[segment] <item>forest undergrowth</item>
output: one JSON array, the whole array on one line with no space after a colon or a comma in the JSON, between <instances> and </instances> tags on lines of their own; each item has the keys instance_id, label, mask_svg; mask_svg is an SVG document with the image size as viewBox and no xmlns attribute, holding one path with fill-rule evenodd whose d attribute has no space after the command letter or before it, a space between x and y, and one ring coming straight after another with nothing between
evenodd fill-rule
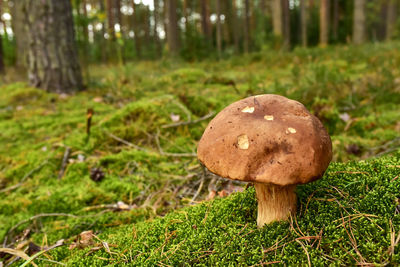
<instances>
[{"instance_id":1,"label":"forest undergrowth","mask_svg":"<svg viewBox=\"0 0 400 267\"><path fill-rule=\"evenodd\" d=\"M32 88L22 82L14 82L11 72L0 84L0 241L8 251L0 251L0 262L18 264L33 262L44 265L56 262L77 266L114 264L159 265L262 265L267 263L324 265L329 264L363 264L372 263L385 265L399 262L400 222L399 210L400 168L399 156L400 138L400 43L394 43L307 49L297 49L292 52L272 52L255 53L226 60L191 63L168 61L129 63L123 66L98 65L90 67L87 90L73 95L58 95ZM255 221L256 203L253 189L241 183L232 183L208 173L196 160L196 145L209 120L225 106L247 96L267 93L280 94L301 102L323 122L332 138L335 163L330 166L323 180L298 188L298 214L288 222L276 223L257 230ZM16 249L24 252L15 256Z\"/></svg>"}]
</instances>

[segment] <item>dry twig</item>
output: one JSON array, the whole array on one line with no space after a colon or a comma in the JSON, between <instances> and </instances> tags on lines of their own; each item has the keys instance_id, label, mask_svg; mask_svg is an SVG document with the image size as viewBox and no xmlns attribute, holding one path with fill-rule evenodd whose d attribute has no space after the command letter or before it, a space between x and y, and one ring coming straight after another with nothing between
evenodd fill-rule
<instances>
[{"instance_id":1,"label":"dry twig","mask_svg":"<svg viewBox=\"0 0 400 267\"><path fill-rule=\"evenodd\" d=\"M15 189L22 185L26 179L30 177L33 173L39 170L48 163L48 159L46 159L37 167L31 170L26 174L24 176L18 184L5 188L1 190L0 189L0 193L3 193L14 190Z\"/></svg>"},{"instance_id":2,"label":"dry twig","mask_svg":"<svg viewBox=\"0 0 400 267\"><path fill-rule=\"evenodd\" d=\"M76 218L80 217L75 215L63 213L41 213L24 220L21 221L15 225L6 233L4 242L8 241L7 240L7 237L16 229L20 226L30 221L34 220L38 218L45 217L51 217L60 216ZM3 244L4 246L6 245L4 244Z\"/></svg>"},{"instance_id":3,"label":"dry twig","mask_svg":"<svg viewBox=\"0 0 400 267\"><path fill-rule=\"evenodd\" d=\"M59 172L58 177L59 180L63 177L68 160L71 150L70 147L67 146L65 149L65 151L61 165L61 168Z\"/></svg>"},{"instance_id":4,"label":"dry twig","mask_svg":"<svg viewBox=\"0 0 400 267\"><path fill-rule=\"evenodd\" d=\"M308 264L309 267L311 267L311 263L310 256L306 248L302 242L300 240L296 239L295 241L301 245L301 246L304 250L307 256Z\"/></svg>"}]
</instances>

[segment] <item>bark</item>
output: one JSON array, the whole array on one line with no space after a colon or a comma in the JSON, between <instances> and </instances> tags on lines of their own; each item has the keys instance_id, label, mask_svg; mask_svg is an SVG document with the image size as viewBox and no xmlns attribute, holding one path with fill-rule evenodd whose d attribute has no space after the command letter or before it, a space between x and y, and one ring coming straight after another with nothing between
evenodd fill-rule
<instances>
[{"instance_id":1,"label":"bark","mask_svg":"<svg viewBox=\"0 0 400 267\"><path fill-rule=\"evenodd\" d=\"M232 31L234 43L234 48L236 53L239 53L239 38L238 23L237 12L236 1L232 1L232 7L231 18L232 24L231 22L232 27Z\"/></svg>"},{"instance_id":2,"label":"bark","mask_svg":"<svg viewBox=\"0 0 400 267\"><path fill-rule=\"evenodd\" d=\"M306 48L308 43L307 34L307 19L308 21L307 12L307 0L300 0L300 13L301 37L302 46Z\"/></svg>"},{"instance_id":3,"label":"bark","mask_svg":"<svg viewBox=\"0 0 400 267\"><path fill-rule=\"evenodd\" d=\"M108 32L110 39L114 40L115 38L115 30L114 28L115 22L113 8L113 0L106 0L107 18L107 19Z\"/></svg>"},{"instance_id":4,"label":"bark","mask_svg":"<svg viewBox=\"0 0 400 267\"><path fill-rule=\"evenodd\" d=\"M285 49L289 49L291 40L290 39L290 15L289 4L289 0L283 0L283 6L282 4L283 14L283 18L284 32L283 30L284 36L284 43L283 45Z\"/></svg>"},{"instance_id":5,"label":"bark","mask_svg":"<svg viewBox=\"0 0 400 267\"><path fill-rule=\"evenodd\" d=\"M259 3L259 7L262 14L266 14L267 12L267 6L266 4L267 0L260 0Z\"/></svg>"},{"instance_id":6,"label":"bark","mask_svg":"<svg viewBox=\"0 0 400 267\"><path fill-rule=\"evenodd\" d=\"M5 71L4 58L3 53L4 55L3 50L3 45L2 36L0 33L0 74L3 74ZM3 4L2 0L0 0L0 22L2 22L1 18L2 12L2 4Z\"/></svg>"},{"instance_id":7,"label":"bark","mask_svg":"<svg viewBox=\"0 0 400 267\"><path fill-rule=\"evenodd\" d=\"M353 43L356 44L360 44L364 43L365 39L365 4L366 4L365 0L354 0L354 8L353 29Z\"/></svg>"},{"instance_id":8,"label":"bark","mask_svg":"<svg viewBox=\"0 0 400 267\"><path fill-rule=\"evenodd\" d=\"M106 43L105 36L106 30L104 21L102 21L101 24L102 25L101 30L101 36L100 41L102 45L102 47L106 48ZM105 7L104 0L99 0L99 8L102 14L103 13L105 12ZM107 60L107 49L101 49L102 59L103 62L106 62Z\"/></svg>"},{"instance_id":9,"label":"bark","mask_svg":"<svg viewBox=\"0 0 400 267\"><path fill-rule=\"evenodd\" d=\"M74 37L74 29L71 4L69 0L47 0L43 1L31 0L20 0L23 2L24 22L29 43L28 52L28 64L29 80L32 85L49 91L61 93L69 93L75 90L83 89L81 72L77 54L77 50Z\"/></svg>"},{"instance_id":10,"label":"bark","mask_svg":"<svg viewBox=\"0 0 400 267\"><path fill-rule=\"evenodd\" d=\"M333 0L333 14L332 31L333 37L336 42L338 39L338 34L339 16L339 0Z\"/></svg>"},{"instance_id":11,"label":"bark","mask_svg":"<svg viewBox=\"0 0 400 267\"><path fill-rule=\"evenodd\" d=\"M188 0L184 0L183 3L183 14L185 21L185 32L187 33L189 31L189 27L188 12Z\"/></svg>"},{"instance_id":12,"label":"bark","mask_svg":"<svg viewBox=\"0 0 400 267\"><path fill-rule=\"evenodd\" d=\"M2 37L0 34L0 74L6 73L5 72L5 66L4 62L3 49Z\"/></svg>"},{"instance_id":13,"label":"bark","mask_svg":"<svg viewBox=\"0 0 400 267\"><path fill-rule=\"evenodd\" d=\"M249 0L244 0L244 8L245 6L244 13L244 32L243 30L244 36L244 52L247 53L249 52L250 38L250 11Z\"/></svg>"},{"instance_id":14,"label":"bark","mask_svg":"<svg viewBox=\"0 0 400 267\"><path fill-rule=\"evenodd\" d=\"M218 58L221 58L222 50L222 40L221 23L220 17L221 15L221 6L220 0L216 0L216 10L217 14L216 29L217 50L218 54Z\"/></svg>"},{"instance_id":15,"label":"bark","mask_svg":"<svg viewBox=\"0 0 400 267\"><path fill-rule=\"evenodd\" d=\"M153 13L154 19L154 25L153 32L156 49L156 53L159 58L162 54L162 50L160 41L158 33L157 27L159 23L159 0L153 0L154 4L154 15Z\"/></svg>"},{"instance_id":16,"label":"bark","mask_svg":"<svg viewBox=\"0 0 400 267\"><path fill-rule=\"evenodd\" d=\"M142 9L143 14L142 19L143 17L143 24L144 35L145 43L149 44L151 42L150 37L151 34L149 33L151 32L150 27L150 11L149 6L146 5L144 9L143 11Z\"/></svg>"},{"instance_id":17,"label":"bark","mask_svg":"<svg viewBox=\"0 0 400 267\"><path fill-rule=\"evenodd\" d=\"M28 44L27 39L27 35L25 32L24 21L23 6L23 2L19 0L12 2L14 3L13 7L11 11L12 15L12 27L16 42L16 66L19 68L25 68L27 64L27 48Z\"/></svg>"},{"instance_id":18,"label":"bark","mask_svg":"<svg viewBox=\"0 0 400 267\"><path fill-rule=\"evenodd\" d=\"M329 0L321 0L320 5L320 45L324 47L325 46L328 44L329 34Z\"/></svg>"},{"instance_id":19,"label":"bark","mask_svg":"<svg viewBox=\"0 0 400 267\"><path fill-rule=\"evenodd\" d=\"M177 8L177 0L166 0L167 7L168 25L167 24L168 35L167 33L168 39L167 39L169 50L172 55L177 55L179 51L180 46L179 41L179 31L178 27Z\"/></svg>"},{"instance_id":20,"label":"bark","mask_svg":"<svg viewBox=\"0 0 400 267\"><path fill-rule=\"evenodd\" d=\"M88 15L86 5L86 0L82 0L82 3L83 15L85 19L85 24L84 22L83 29L84 40L87 44L88 40L88 35L89 37L88 30L88 25L87 20L88 22Z\"/></svg>"},{"instance_id":21,"label":"bark","mask_svg":"<svg viewBox=\"0 0 400 267\"><path fill-rule=\"evenodd\" d=\"M165 36L165 40L168 40L168 12L167 5L166 1L169 1L167 0L163 0L163 24Z\"/></svg>"},{"instance_id":22,"label":"bark","mask_svg":"<svg viewBox=\"0 0 400 267\"><path fill-rule=\"evenodd\" d=\"M272 0L271 5L272 3L271 10L272 8L273 20L273 32L276 37L281 38L282 38L283 34L283 30L282 11L282 5L281 0Z\"/></svg>"},{"instance_id":23,"label":"bark","mask_svg":"<svg viewBox=\"0 0 400 267\"><path fill-rule=\"evenodd\" d=\"M114 9L115 19L115 23L120 25L121 30L122 28L122 21L121 4L121 0L114 0L114 7L113 11Z\"/></svg>"},{"instance_id":24,"label":"bark","mask_svg":"<svg viewBox=\"0 0 400 267\"><path fill-rule=\"evenodd\" d=\"M210 20L209 1L207 0L201 0L201 20L203 35L204 35L206 40L209 41L211 41L211 25Z\"/></svg>"},{"instance_id":25,"label":"bark","mask_svg":"<svg viewBox=\"0 0 400 267\"><path fill-rule=\"evenodd\" d=\"M391 40L393 36L395 31L397 14L397 9L398 5L397 4L397 0L388 0L387 8L386 25L386 32L385 39L387 40Z\"/></svg>"},{"instance_id":26,"label":"bark","mask_svg":"<svg viewBox=\"0 0 400 267\"><path fill-rule=\"evenodd\" d=\"M131 3L132 3L133 13L133 23L134 39L136 55L139 60L142 56L142 47L141 43L139 18L138 14L138 10L137 6L134 1L135 0L132 0Z\"/></svg>"}]
</instances>

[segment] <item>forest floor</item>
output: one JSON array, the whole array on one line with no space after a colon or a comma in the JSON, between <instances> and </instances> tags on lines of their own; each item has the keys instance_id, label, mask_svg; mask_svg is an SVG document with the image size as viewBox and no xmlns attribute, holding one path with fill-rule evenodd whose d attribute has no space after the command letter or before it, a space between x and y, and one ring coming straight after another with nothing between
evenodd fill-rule
<instances>
[{"instance_id":1,"label":"forest floor","mask_svg":"<svg viewBox=\"0 0 400 267\"><path fill-rule=\"evenodd\" d=\"M0 262L18 264L64 264L78 266L118 264L174 266L179 265L222 265L308 264L319 265L391 264L400 262L400 160L400 43L372 44L357 47L337 47L305 49L279 53L275 51L252 54L218 62L210 61L191 63L169 61L130 63L123 66L91 66L88 90L71 95L57 95L32 88L21 82L0 82L0 227ZM196 159L196 145L210 119L228 104L247 96L267 93L279 94L300 101L323 122L332 137L334 160L322 180L297 188L298 202L297 215L288 222L273 223L259 230L256 226L256 203L253 188L245 189L245 184L228 182L205 171ZM87 127L88 110L93 110L89 135Z\"/></svg>"}]
</instances>

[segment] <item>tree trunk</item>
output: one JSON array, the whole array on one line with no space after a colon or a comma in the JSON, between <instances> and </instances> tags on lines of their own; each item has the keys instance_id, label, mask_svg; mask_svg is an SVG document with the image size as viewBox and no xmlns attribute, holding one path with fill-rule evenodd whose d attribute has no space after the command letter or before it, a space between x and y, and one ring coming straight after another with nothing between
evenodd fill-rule
<instances>
[{"instance_id":1,"label":"tree trunk","mask_svg":"<svg viewBox=\"0 0 400 267\"><path fill-rule=\"evenodd\" d=\"M339 16L339 0L333 0L333 16L332 31L333 37L335 41L338 41L338 34Z\"/></svg>"},{"instance_id":2,"label":"tree trunk","mask_svg":"<svg viewBox=\"0 0 400 267\"><path fill-rule=\"evenodd\" d=\"M185 31L187 34L189 30L189 26L188 11L188 0L184 0L183 3L183 14L185 22Z\"/></svg>"},{"instance_id":3,"label":"tree trunk","mask_svg":"<svg viewBox=\"0 0 400 267\"><path fill-rule=\"evenodd\" d=\"M113 0L106 0L107 18L108 34L110 39L113 40L115 39L115 31L114 27L115 23L114 17L113 6Z\"/></svg>"},{"instance_id":4,"label":"tree trunk","mask_svg":"<svg viewBox=\"0 0 400 267\"><path fill-rule=\"evenodd\" d=\"M395 29L396 25L397 11L397 0L388 0L387 8L386 25L386 31L385 38L387 41L392 39Z\"/></svg>"},{"instance_id":5,"label":"tree trunk","mask_svg":"<svg viewBox=\"0 0 400 267\"><path fill-rule=\"evenodd\" d=\"M84 40L86 44L88 41L88 35L89 37L88 28L88 22L87 24L88 18L87 8L86 5L87 5L86 0L82 0L83 17L85 18L85 22L83 24L83 30Z\"/></svg>"},{"instance_id":6,"label":"tree trunk","mask_svg":"<svg viewBox=\"0 0 400 267\"><path fill-rule=\"evenodd\" d=\"M167 7L168 25L167 24L168 35L167 33L168 39L167 38L169 50L170 51L172 55L177 55L179 51L179 31L178 27L177 8L177 0L166 0Z\"/></svg>"},{"instance_id":7,"label":"tree trunk","mask_svg":"<svg viewBox=\"0 0 400 267\"><path fill-rule=\"evenodd\" d=\"M74 29L71 4L69 0L48 0L44 1L30 0L20 0L23 2L24 18L24 22L29 43L28 52L28 62L29 80L32 85L49 91L61 93L68 93L77 90L83 89L81 72L78 59L76 46L74 38Z\"/></svg>"},{"instance_id":8,"label":"tree trunk","mask_svg":"<svg viewBox=\"0 0 400 267\"><path fill-rule=\"evenodd\" d=\"M273 32L276 38L282 38L283 33L283 29L282 12L282 4L281 0L272 0L271 5L272 3L271 10L272 8L273 20Z\"/></svg>"},{"instance_id":9,"label":"tree trunk","mask_svg":"<svg viewBox=\"0 0 400 267\"><path fill-rule=\"evenodd\" d=\"M132 3L133 13L133 23L134 39L136 55L139 60L142 56L142 50L140 32L139 21L138 10L134 0L132 0L131 3Z\"/></svg>"},{"instance_id":10,"label":"tree trunk","mask_svg":"<svg viewBox=\"0 0 400 267\"><path fill-rule=\"evenodd\" d=\"M217 46L218 58L221 58L222 50L222 40L221 23L221 19L220 21L221 13L221 6L220 0L216 0L216 11L217 15L216 28L216 36Z\"/></svg>"},{"instance_id":11,"label":"tree trunk","mask_svg":"<svg viewBox=\"0 0 400 267\"><path fill-rule=\"evenodd\" d=\"M142 11L144 15L142 16L143 20L143 25L145 43L147 44L150 44L151 40L150 35L151 37L150 16L150 11L149 6L145 5L145 7L143 11Z\"/></svg>"},{"instance_id":12,"label":"tree trunk","mask_svg":"<svg viewBox=\"0 0 400 267\"><path fill-rule=\"evenodd\" d=\"M101 36L100 41L103 48L105 48L107 45L105 37L106 30L104 21L102 21L101 24L102 25L101 30ZM108 57L107 53L107 49L101 49L102 62L106 62ZM104 14L105 10L105 7L104 0L99 0L99 6L100 12Z\"/></svg>"},{"instance_id":13,"label":"tree trunk","mask_svg":"<svg viewBox=\"0 0 400 267\"><path fill-rule=\"evenodd\" d=\"M156 51L157 57L161 57L162 53L162 50L157 27L159 23L159 0L153 0L154 6L153 17L154 15L154 25L153 32L156 49Z\"/></svg>"},{"instance_id":14,"label":"tree trunk","mask_svg":"<svg viewBox=\"0 0 400 267\"><path fill-rule=\"evenodd\" d=\"M307 35L307 12L307 0L300 0L300 14L301 36L302 47L307 47L308 42Z\"/></svg>"},{"instance_id":15,"label":"tree trunk","mask_svg":"<svg viewBox=\"0 0 400 267\"><path fill-rule=\"evenodd\" d=\"M119 24L121 30L122 28L122 21L121 4L121 0L114 0L114 6L115 22L117 24Z\"/></svg>"},{"instance_id":16,"label":"tree trunk","mask_svg":"<svg viewBox=\"0 0 400 267\"><path fill-rule=\"evenodd\" d=\"M260 0L259 3L260 12L263 14L266 14L267 12L267 6L266 4L267 0Z\"/></svg>"},{"instance_id":17,"label":"tree trunk","mask_svg":"<svg viewBox=\"0 0 400 267\"><path fill-rule=\"evenodd\" d=\"M12 13L12 27L16 42L16 66L19 68L25 68L27 64L27 48L28 44L27 40L27 36L25 32L24 21L23 6L23 2L19 0L13 2L13 6L11 11Z\"/></svg>"},{"instance_id":18,"label":"tree trunk","mask_svg":"<svg viewBox=\"0 0 400 267\"><path fill-rule=\"evenodd\" d=\"M2 38L3 40L1 33L0 35L0 74L3 74L5 72L5 68L3 54L3 45ZM0 0L0 22L3 22L1 21L2 9L2 0Z\"/></svg>"},{"instance_id":19,"label":"tree trunk","mask_svg":"<svg viewBox=\"0 0 400 267\"><path fill-rule=\"evenodd\" d=\"M5 72L5 68L3 56L3 48L2 37L0 34L0 74L6 73Z\"/></svg>"},{"instance_id":20,"label":"tree trunk","mask_svg":"<svg viewBox=\"0 0 400 267\"><path fill-rule=\"evenodd\" d=\"M285 49L289 49L291 40L290 39L290 15L289 4L289 0L283 0L282 11L283 9L283 14L284 36L284 43L283 45Z\"/></svg>"},{"instance_id":21,"label":"tree trunk","mask_svg":"<svg viewBox=\"0 0 400 267\"><path fill-rule=\"evenodd\" d=\"M168 1L169 0L165 0L161 1L163 2L163 26L165 35L165 39L167 42L168 43L168 13L167 5L166 1Z\"/></svg>"},{"instance_id":22,"label":"tree trunk","mask_svg":"<svg viewBox=\"0 0 400 267\"><path fill-rule=\"evenodd\" d=\"M237 12L236 1L232 1L232 9L231 16L232 24L232 31L234 43L234 47L235 53L239 54L239 38L238 23Z\"/></svg>"},{"instance_id":23,"label":"tree trunk","mask_svg":"<svg viewBox=\"0 0 400 267\"><path fill-rule=\"evenodd\" d=\"M244 52L247 53L249 52L250 38L250 13L249 0L244 0L244 32L243 30L244 36Z\"/></svg>"},{"instance_id":24,"label":"tree trunk","mask_svg":"<svg viewBox=\"0 0 400 267\"><path fill-rule=\"evenodd\" d=\"M354 9L353 30L353 43L356 44L362 44L365 40L365 4L366 4L365 0L354 0Z\"/></svg>"},{"instance_id":25,"label":"tree trunk","mask_svg":"<svg viewBox=\"0 0 400 267\"><path fill-rule=\"evenodd\" d=\"M211 41L211 27L210 18L209 5L209 1L207 0L201 0L201 21L203 34L206 40L209 42Z\"/></svg>"},{"instance_id":26,"label":"tree trunk","mask_svg":"<svg viewBox=\"0 0 400 267\"><path fill-rule=\"evenodd\" d=\"M320 45L324 47L325 46L327 46L329 37L329 0L321 0L320 5Z\"/></svg>"}]
</instances>

